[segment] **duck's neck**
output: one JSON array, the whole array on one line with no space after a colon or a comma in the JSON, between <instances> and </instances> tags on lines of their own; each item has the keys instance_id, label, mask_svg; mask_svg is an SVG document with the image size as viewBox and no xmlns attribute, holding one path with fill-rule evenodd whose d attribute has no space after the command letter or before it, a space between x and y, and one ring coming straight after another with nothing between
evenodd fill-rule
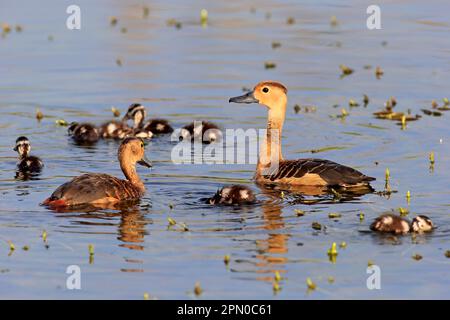
<instances>
[{"instance_id":1,"label":"duck's neck","mask_svg":"<svg viewBox=\"0 0 450 320\"><path fill-rule=\"evenodd\" d=\"M134 120L134 129L140 128L143 124L145 117L145 113L143 112L136 112L136 113L133 120Z\"/></svg>"},{"instance_id":2,"label":"duck's neck","mask_svg":"<svg viewBox=\"0 0 450 320\"><path fill-rule=\"evenodd\" d=\"M259 157L257 170L260 171L272 165L276 165L283 160L281 139L283 126L285 118L286 105L287 101L285 100L280 102L280 105L275 108L269 108L268 114L267 127L266 137L264 143L260 147Z\"/></svg>"},{"instance_id":3,"label":"duck's neck","mask_svg":"<svg viewBox=\"0 0 450 320\"><path fill-rule=\"evenodd\" d=\"M129 181L143 193L144 191L145 193L145 187L143 183L137 173L135 163L131 163L130 161L125 158L121 157L123 158L119 159L121 168L127 180Z\"/></svg>"}]
</instances>

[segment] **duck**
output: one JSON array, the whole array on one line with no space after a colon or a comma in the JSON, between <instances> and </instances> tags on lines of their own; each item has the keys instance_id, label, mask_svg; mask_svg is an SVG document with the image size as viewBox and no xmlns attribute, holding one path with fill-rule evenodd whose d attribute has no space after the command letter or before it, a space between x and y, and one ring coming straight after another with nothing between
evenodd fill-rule
<instances>
[{"instance_id":1,"label":"duck","mask_svg":"<svg viewBox=\"0 0 450 320\"><path fill-rule=\"evenodd\" d=\"M99 131L94 125L87 123L83 123L79 124L78 122L72 122L68 128L68 135L71 136L75 143L80 144L91 144L95 143L99 140L100 136Z\"/></svg>"},{"instance_id":2,"label":"duck","mask_svg":"<svg viewBox=\"0 0 450 320\"><path fill-rule=\"evenodd\" d=\"M281 139L286 110L287 100L287 88L279 82L271 81L264 81L257 84L252 91L240 96L230 98L229 103L244 103L248 104L253 103L265 105L268 110L267 132L265 142L259 153L256 171L254 178L256 182L263 185L268 184L300 186L313 186L323 188L330 188L337 187L347 189L370 186L370 182L376 179L366 175L350 167L328 160L310 158L293 160L284 160L282 153Z\"/></svg>"},{"instance_id":3,"label":"duck","mask_svg":"<svg viewBox=\"0 0 450 320\"><path fill-rule=\"evenodd\" d=\"M180 132L179 141L200 141L204 144L208 144L220 141L222 137L222 133L218 126L212 122L204 121L195 121L183 127Z\"/></svg>"},{"instance_id":4,"label":"duck","mask_svg":"<svg viewBox=\"0 0 450 320\"><path fill-rule=\"evenodd\" d=\"M21 172L39 173L43 169L44 165L41 159L35 156L30 156L31 146L30 142L28 138L24 136L21 136L16 139L16 143L13 149L15 151L19 154L19 161L17 165L17 169Z\"/></svg>"},{"instance_id":5,"label":"duck","mask_svg":"<svg viewBox=\"0 0 450 320\"><path fill-rule=\"evenodd\" d=\"M383 214L375 219L370 226L370 230L384 233L405 234L412 232L419 233L430 232L434 227L433 223L429 217L422 215L416 216L410 223L408 220L396 215L392 214Z\"/></svg>"},{"instance_id":6,"label":"duck","mask_svg":"<svg viewBox=\"0 0 450 320\"><path fill-rule=\"evenodd\" d=\"M126 180L102 173L89 173L78 176L60 186L46 199L41 204L53 208L59 208L72 207L80 205L103 205L116 204L123 201L139 200L145 193L145 187L136 171L136 163L150 169L151 165L145 156L144 143L142 139L131 137L123 140L118 149L118 158L121 168Z\"/></svg>"},{"instance_id":7,"label":"duck","mask_svg":"<svg viewBox=\"0 0 450 320\"><path fill-rule=\"evenodd\" d=\"M134 130L140 130L146 132L150 132L155 135L162 134L168 134L173 132L174 130L167 120L163 119L152 119L146 122L145 121L146 114L146 110L144 106L138 103L135 103L130 105L127 112L121 121L125 122L128 120L133 120L134 124Z\"/></svg>"},{"instance_id":8,"label":"duck","mask_svg":"<svg viewBox=\"0 0 450 320\"><path fill-rule=\"evenodd\" d=\"M240 185L228 185L230 186L225 186L218 190L214 196L206 200L206 204L217 205L239 205L252 204L256 202L256 198L252 190L244 186Z\"/></svg>"}]
</instances>

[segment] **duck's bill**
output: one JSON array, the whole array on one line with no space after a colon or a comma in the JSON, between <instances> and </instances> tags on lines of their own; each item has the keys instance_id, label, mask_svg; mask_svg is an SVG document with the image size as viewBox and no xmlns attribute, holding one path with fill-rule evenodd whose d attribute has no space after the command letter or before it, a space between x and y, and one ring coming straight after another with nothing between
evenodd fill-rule
<instances>
[{"instance_id":1,"label":"duck's bill","mask_svg":"<svg viewBox=\"0 0 450 320\"><path fill-rule=\"evenodd\" d=\"M231 102L236 103L245 103L249 104L250 103L259 103L259 99L258 101L254 96L253 90L244 95L230 98L229 100L230 104Z\"/></svg>"},{"instance_id":2,"label":"duck's bill","mask_svg":"<svg viewBox=\"0 0 450 320\"><path fill-rule=\"evenodd\" d=\"M144 156L141 160L137 162L139 164L145 167L150 168L152 167L152 165L150 161Z\"/></svg>"}]
</instances>

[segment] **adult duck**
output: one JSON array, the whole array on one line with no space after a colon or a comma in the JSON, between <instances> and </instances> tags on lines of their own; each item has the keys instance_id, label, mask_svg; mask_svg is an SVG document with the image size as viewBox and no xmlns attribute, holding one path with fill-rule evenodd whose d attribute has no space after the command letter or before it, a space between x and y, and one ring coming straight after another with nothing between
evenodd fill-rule
<instances>
[{"instance_id":1,"label":"adult duck","mask_svg":"<svg viewBox=\"0 0 450 320\"><path fill-rule=\"evenodd\" d=\"M347 188L364 186L369 184L369 182L375 180L375 178L367 176L352 168L328 160L316 159L312 159L284 160L281 147L281 139L286 110L287 100L287 90L285 86L279 82L269 81L265 81L256 85L252 91L240 96L230 98L228 102L239 103L256 103L264 105L268 108L268 115L266 141L260 151L255 177L256 181L263 184L281 184L301 186L336 187L342 187Z\"/></svg>"},{"instance_id":2,"label":"adult duck","mask_svg":"<svg viewBox=\"0 0 450 320\"><path fill-rule=\"evenodd\" d=\"M55 190L52 195L43 202L43 204L55 208L68 207L80 205L102 205L121 202L119 201L136 200L143 196L145 192L145 187L138 175L135 168L136 163L147 167L151 167L150 162L145 158L144 144L142 140L137 138L125 138L121 144L118 151L118 157L121 169L127 180L120 179L110 175L93 173L81 175L62 185Z\"/></svg>"}]
</instances>

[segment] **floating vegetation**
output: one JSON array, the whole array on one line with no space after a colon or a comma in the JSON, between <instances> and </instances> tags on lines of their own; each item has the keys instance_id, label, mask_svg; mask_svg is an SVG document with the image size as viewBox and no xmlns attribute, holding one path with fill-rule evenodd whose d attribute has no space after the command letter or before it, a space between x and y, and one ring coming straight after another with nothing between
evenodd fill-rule
<instances>
[{"instance_id":1,"label":"floating vegetation","mask_svg":"<svg viewBox=\"0 0 450 320\"><path fill-rule=\"evenodd\" d=\"M360 212L358 216L361 223L365 218L365 216L363 212Z\"/></svg>"},{"instance_id":2,"label":"floating vegetation","mask_svg":"<svg viewBox=\"0 0 450 320\"><path fill-rule=\"evenodd\" d=\"M112 112L114 117L120 117L120 110L113 106L112 105L111 110Z\"/></svg>"},{"instance_id":3,"label":"floating vegetation","mask_svg":"<svg viewBox=\"0 0 450 320\"><path fill-rule=\"evenodd\" d=\"M36 114L35 116L38 121L41 121L42 120L44 116L42 112L41 112L39 108L36 109Z\"/></svg>"},{"instance_id":4,"label":"floating vegetation","mask_svg":"<svg viewBox=\"0 0 450 320\"><path fill-rule=\"evenodd\" d=\"M312 280L309 276L306 280L306 282L308 290L314 290L318 287L317 286Z\"/></svg>"},{"instance_id":5,"label":"floating vegetation","mask_svg":"<svg viewBox=\"0 0 450 320\"><path fill-rule=\"evenodd\" d=\"M322 225L318 222L312 222L312 228L315 230L322 230Z\"/></svg>"},{"instance_id":6,"label":"floating vegetation","mask_svg":"<svg viewBox=\"0 0 450 320\"><path fill-rule=\"evenodd\" d=\"M276 68L276 64L273 62L266 62L264 63L265 69L271 69Z\"/></svg>"},{"instance_id":7,"label":"floating vegetation","mask_svg":"<svg viewBox=\"0 0 450 320\"><path fill-rule=\"evenodd\" d=\"M445 257L450 258L450 250L446 250L445 255L444 253Z\"/></svg>"},{"instance_id":8,"label":"floating vegetation","mask_svg":"<svg viewBox=\"0 0 450 320\"><path fill-rule=\"evenodd\" d=\"M410 205L411 195L410 191L408 190L406 194L406 196L407 204Z\"/></svg>"},{"instance_id":9,"label":"floating vegetation","mask_svg":"<svg viewBox=\"0 0 450 320\"><path fill-rule=\"evenodd\" d=\"M373 260L368 260L368 265L367 263L368 267L374 266L373 265L375 264Z\"/></svg>"},{"instance_id":10,"label":"floating vegetation","mask_svg":"<svg viewBox=\"0 0 450 320\"><path fill-rule=\"evenodd\" d=\"M203 290L200 284L200 282L196 282L194 288L194 294L197 296L201 295L203 292Z\"/></svg>"},{"instance_id":11,"label":"floating vegetation","mask_svg":"<svg viewBox=\"0 0 450 320\"><path fill-rule=\"evenodd\" d=\"M129 30L125 27L122 27L120 30L121 33L127 33L128 31Z\"/></svg>"},{"instance_id":12,"label":"floating vegetation","mask_svg":"<svg viewBox=\"0 0 450 320\"><path fill-rule=\"evenodd\" d=\"M293 108L295 113L298 114L301 110L301 109L300 105L296 104Z\"/></svg>"},{"instance_id":13,"label":"floating vegetation","mask_svg":"<svg viewBox=\"0 0 450 320\"><path fill-rule=\"evenodd\" d=\"M230 261L230 255L225 255L223 259L223 261L225 265L229 265Z\"/></svg>"},{"instance_id":14,"label":"floating vegetation","mask_svg":"<svg viewBox=\"0 0 450 320\"><path fill-rule=\"evenodd\" d=\"M94 255L94 245L90 244L88 246L89 255L92 256Z\"/></svg>"},{"instance_id":15,"label":"floating vegetation","mask_svg":"<svg viewBox=\"0 0 450 320\"><path fill-rule=\"evenodd\" d=\"M181 230L185 232L190 230L189 229L188 226L184 223L179 223L177 222L173 219L169 217L167 219L169 223L168 228L169 229L173 226L177 225Z\"/></svg>"},{"instance_id":16,"label":"floating vegetation","mask_svg":"<svg viewBox=\"0 0 450 320\"><path fill-rule=\"evenodd\" d=\"M442 116L442 112L436 111L425 109L421 109L422 112L426 115L430 116L434 116L439 117L437 116Z\"/></svg>"},{"instance_id":17,"label":"floating vegetation","mask_svg":"<svg viewBox=\"0 0 450 320\"><path fill-rule=\"evenodd\" d=\"M281 279L282 279L280 274L279 271L275 271L274 280L277 282L281 281Z\"/></svg>"},{"instance_id":18,"label":"floating vegetation","mask_svg":"<svg viewBox=\"0 0 450 320\"><path fill-rule=\"evenodd\" d=\"M303 106L303 107L298 104L295 104L293 108L295 113L297 114L301 112L303 109L303 113L310 113L318 111L316 106Z\"/></svg>"},{"instance_id":19,"label":"floating vegetation","mask_svg":"<svg viewBox=\"0 0 450 320\"><path fill-rule=\"evenodd\" d=\"M281 288L278 282L274 281L273 284L273 290L274 294L279 293L277 292L281 291Z\"/></svg>"},{"instance_id":20,"label":"floating vegetation","mask_svg":"<svg viewBox=\"0 0 450 320\"><path fill-rule=\"evenodd\" d=\"M274 41L274 43L273 41L271 45L273 50L274 49L281 47L281 43L276 41Z\"/></svg>"},{"instance_id":21,"label":"floating vegetation","mask_svg":"<svg viewBox=\"0 0 450 320\"><path fill-rule=\"evenodd\" d=\"M167 219L169 223L169 226L173 226L177 224L177 222L173 219L169 217Z\"/></svg>"},{"instance_id":22,"label":"floating vegetation","mask_svg":"<svg viewBox=\"0 0 450 320\"><path fill-rule=\"evenodd\" d=\"M382 67L377 66L375 70L375 74L377 79L378 79L382 78L380 77L384 75L384 71L380 68Z\"/></svg>"},{"instance_id":23,"label":"floating vegetation","mask_svg":"<svg viewBox=\"0 0 450 320\"><path fill-rule=\"evenodd\" d=\"M337 246L336 242L333 242L331 247L327 252L328 256L336 256L338 255Z\"/></svg>"},{"instance_id":24,"label":"floating vegetation","mask_svg":"<svg viewBox=\"0 0 450 320\"><path fill-rule=\"evenodd\" d=\"M15 246L13 242L9 241L8 240L9 247L11 252L15 250Z\"/></svg>"},{"instance_id":25,"label":"floating vegetation","mask_svg":"<svg viewBox=\"0 0 450 320\"><path fill-rule=\"evenodd\" d=\"M201 24L203 27L207 26L208 22L208 11L206 9L202 9L200 12L200 20Z\"/></svg>"},{"instance_id":26,"label":"floating vegetation","mask_svg":"<svg viewBox=\"0 0 450 320\"><path fill-rule=\"evenodd\" d=\"M3 34L6 34L11 32L11 26L7 23L2 23L2 30Z\"/></svg>"},{"instance_id":27,"label":"floating vegetation","mask_svg":"<svg viewBox=\"0 0 450 320\"><path fill-rule=\"evenodd\" d=\"M341 114L337 115L336 118L339 118L344 119L349 115L348 111L344 108L341 109Z\"/></svg>"},{"instance_id":28,"label":"floating vegetation","mask_svg":"<svg viewBox=\"0 0 450 320\"><path fill-rule=\"evenodd\" d=\"M409 210L407 208L399 207L398 210L400 214L400 216L407 216L409 214Z\"/></svg>"},{"instance_id":29,"label":"floating vegetation","mask_svg":"<svg viewBox=\"0 0 450 320\"><path fill-rule=\"evenodd\" d=\"M417 261L422 260L423 258L423 256L419 254L418 255L417 253L413 255L412 258L413 259Z\"/></svg>"},{"instance_id":30,"label":"floating vegetation","mask_svg":"<svg viewBox=\"0 0 450 320\"><path fill-rule=\"evenodd\" d=\"M182 23L173 18L171 18L166 21L166 25L170 27L175 27L177 29L181 29L182 27Z\"/></svg>"},{"instance_id":31,"label":"floating vegetation","mask_svg":"<svg viewBox=\"0 0 450 320\"><path fill-rule=\"evenodd\" d=\"M47 39L49 40L47 41L53 42L54 40L54 36L53 35L49 35Z\"/></svg>"},{"instance_id":32,"label":"floating vegetation","mask_svg":"<svg viewBox=\"0 0 450 320\"><path fill-rule=\"evenodd\" d=\"M303 216L305 215L305 211L299 209L295 209L294 211L298 217Z\"/></svg>"},{"instance_id":33,"label":"floating vegetation","mask_svg":"<svg viewBox=\"0 0 450 320\"><path fill-rule=\"evenodd\" d=\"M47 242L47 233L44 229L41 236L43 240L43 242Z\"/></svg>"},{"instance_id":34,"label":"floating vegetation","mask_svg":"<svg viewBox=\"0 0 450 320\"><path fill-rule=\"evenodd\" d=\"M288 17L286 21L286 22L288 25L292 25L296 23L294 22L296 22L294 17Z\"/></svg>"},{"instance_id":35,"label":"floating vegetation","mask_svg":"<svg viewBox=\"0 0 450 320\"><path fill-rule=\"evenodd\" d=\"M118 18L114 16L110 18L110 25L112 26L116 26L118 22Z\"/></svg>"},{"instance_id":36,"label":"floating vegetation","mask_svg":"<svg viewBox=\"0 0 450 320\"><path fill-rule=\"evenodd\" d=\"M430 152L429 155L429 160L431 165L434 165L435 163L435 157L434 152Z\"/></svg>"},{"instance_id":37,"label":"floating vegetation","mask_svg":"<svg viewBox=\"0 0 450 320\"><path fill-rule=\"evenodd\" d=\"M329 276L327 280L329 281L327 282L331 284L335 282L335 278L331 276Z\"/></svg>"},{"instance_id":38,"label":"floating vegetation","mask_svg":"<svg viewBox=\"0 0 450 320\"><path fill-rule=\"evenodd\" d=\"M336 16L332 16L330 19L330 25L334 27L335 27L339 24L338 20Z\"/></svg>"},{"instance_id":39,"label":"floating vegetation","mask_svg":"<svg viewBox=\"0 0 450 320\"><path fill-rule=\"evenodd\" d=\"M116 65L118 66L122 66L123 64L122 59L118 58L116 60Z\"/></svg>"},{"instance_id":40,"label":"floating vegetation","mask_svg":"<svg viewBox=\"0 0 450 320\"><path fill-rule=\"evenodd\" d=\"M23 252L24 251L28 251L29 250L29 246L25 245L22 247Z\"/></svg>"},{"instance_id":41,"label":"floating vegetation","mask_svg":"<svg viewBox=\"0 0 450 320\"><path fill-rule=\"evenodd\" d=\"M143 12L143 18L147 18L149 16L150 10L148 6L145 6L142 8Z\"/></svg>"},{"instance_id":42,"label":"floating vegetation","mask_svg":"<svg viewBox=\"0 0 450 320\"><path fill-rule=\"evenodd\" d=\"M328 216L330 219L335 219L340 218L343 216L339 213L329 213Z\"/></svg>"},{"instance_id":43,"label":"floating vegetation","mask_svg":"<svg viewBox=\"0 0 450 320\"><path fill-rule=\"evenodd\" d=\"M367 106L369 103L369 99L368 95L364 94L363 97L363 101L364 107L368 107Z\"/></svg>"},{"instance_id":44,"label":"floating vegetation","mask_svg":"<svg viewBox=\"0 0 450 320\"><path fill-rule=\"evenodd\" d=\"M347 243L344 241L340 243L342 244L339 245L340 248L345 249L347 247Z\"/></svg>"},{"instance_id":45,"label":"floating vegetation","mask_svg":"<svg viewBox=\"0 0 450 320\"><path fill-rule=\"evenodd\" d=\"M61 126L68 126L69 124L66 120L62 119L59 119L55 121L56 125Z\"/></svg>"},{"instance_id":46,"label":"floating vegetation","mask_svg":"<svg viewBox=\"0 0 450 320\"><path fill-rule=\"evenodd\" d=\"M23 31L23 27L20 25L16 25L15 28L16 32L19 33Z\"/></svg>"},{"instance_id":47,"label":"floating vegetation","mask_svg":"<svg viewBox=\"0 0 450 320\"><path fill-rule=\"evenodd\" d=\"M146 291L143 296L144 300L150 300L150 296Z\"/></svg>"},{"instance_id":48,"label":"floating vegetation","mask_svg":"<svg viewBox=\"0 0 450 320\"><path fill-rule=\"evenodd\" d=\"M359 103L353 99L350 99L349 102L349 107L358 107L359 105Z\"/></svg>"},{"instance_id":49,"label":"floating vegetation","mask_svg":"<svg viewBox=\"0 0 450 320\"><path fill-rule=\"evenodd\" d=\"M354 71L353 69L345 65L341 64L340 66L339 64L339 67L342 73L341 74L341 78L347 75L349 75L353 73Z\"/></svg>"}]
</instances>

